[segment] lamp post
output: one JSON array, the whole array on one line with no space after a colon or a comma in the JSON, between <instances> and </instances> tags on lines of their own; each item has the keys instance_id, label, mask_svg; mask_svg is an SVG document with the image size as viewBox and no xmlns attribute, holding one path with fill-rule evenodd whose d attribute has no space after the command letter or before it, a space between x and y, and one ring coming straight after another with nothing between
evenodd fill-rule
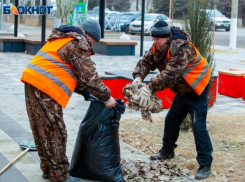
<instances>
[{"instance_id":1,"label":"lamp post","mask_svg":"<svg viewBox=\"0 0 245 182\"><path fill-rule=\"evenodd\" d=\"M44 15L42 15L42 23L41 38L41 46L43 46L45 44L46 40L46 14ZM41 5L46 6L46 0L43 0L43 4Z\"/></svg>"},{"instance_id":2,"label":"lamp post","mask_svg":"<svg viewBox=\"0 0 245 182\"><path fill-rule=\"evenodd\" d=\"M238 0L232 0L232 7L231 20L230 35L230 43L229 47L232 51L232 49L236 49L237 32L237 24L238 8Z\"/></svg>"},{"instance_id":3,"label":"lamp post","mask_svg":"<svg viewBox=\"0 0 245 182\"><path fill-rule=\"evenodd\" d=\"M99 13L99 23L101 27L101 38L104 38L104 24L105 20L104 22L105 13L104 10L105 12L105 0L100 0Z\"/></svg>"},{"instance_id":4,"label":"lamp post","mask_svg":"<svg viewBox=\"0 0 245 182\"><path fill-rule=\"evenodd\" d=\"M140 51L140 56L143 56L143 49L144 35L144 20L145 16L144 18L145 12L145 0L142 0L142 13L141 17L142 15L141 22L141 36Z\"/></svg>"},{"instance_id":5,"label":"lamp post","mask_svg":"<svg viewBox=\"0 0 245 182\"><path fill-rule=\"evenodd\" d=\"M14 15L14 37L17 37L18 33L18 15ZM15 5L17 8L18 4L18 0L15 0Z\"/></svg>"},{"instance_id":6,"label":"lamp post","mask_svg":"<svg viewBox=\"0 0 245 182\"><path fill-rule=\"evenodd\" d=\"M213 24L213 52L214 50L215 36L215 21ZM214 22L215 20L215 16L216 4L216 0L214 0Z\"/></svg>"}]
</instances>

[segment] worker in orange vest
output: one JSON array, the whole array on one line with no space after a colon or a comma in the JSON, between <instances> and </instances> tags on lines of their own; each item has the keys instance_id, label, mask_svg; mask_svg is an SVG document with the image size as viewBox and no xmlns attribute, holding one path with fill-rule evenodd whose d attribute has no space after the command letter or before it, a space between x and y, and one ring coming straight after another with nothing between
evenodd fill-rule
<instances>
[{"instance_id":1,"label":"worker in orange vest","mask_svg":"<svg viewBox=\"0 0 245 182\"><path fill-rule=\"evenodd\" d=\"M169 159L174 157L174 150L177 146L176 144L179 134L180 126L187 115L189 113L191 117L197 152L197 160L199 164L199 168L195 178L198 179L204 179L208 177L211 171L211 164L213 160L212 153L213 150L211 142L206 126L206 119L208 106L207 101L208 89L211 71L208 63L204 57L202 57L200 53L191 42L191 37L186 31L182 31L175 27L169 27L165 21L159 20L153 27L151 33L153 40L153 45L150 49L138 63L133 73L134 80L133 83L141 83L150 71L157 69L161 72L155 77L151 78L151 82L146 86L141 89L140 96L140 104L147 107L152 93L168 88L176 94L165 120L165 126L163 140L163 145L160 151L156 154L150 156L151 160Z\"/></svg>"},{"instance_id":2,"label":"worker in orange vest","mask_svg":"<svg viewBox=\"0 0 245 182\"><path fill-rule=\"evenodd\" d=\"M73 92L83 95L85 100L89 100L91 94L96 97L101 101L104 102L106 107L110 108L115 107L115 100L110 95L110 90L104 85L95 69L94 64L90 56L94 54L92 44L100 40L101 36L101 28L97 21L91 19L87 19L79 27L64 25L54 29L49 37L47 42L36 54L32 60L27 66L23 72L21 79L25 84L25 90L26 106L32 131L38 152L41 161L40 166L43 173L42 177L51 181L58 182L64 181L67 182L80 181L80 179L71 177L68 171L69 163L66 154L67 132L63 117L63 108L65 108Z\"/></svg>"}]
</instances>

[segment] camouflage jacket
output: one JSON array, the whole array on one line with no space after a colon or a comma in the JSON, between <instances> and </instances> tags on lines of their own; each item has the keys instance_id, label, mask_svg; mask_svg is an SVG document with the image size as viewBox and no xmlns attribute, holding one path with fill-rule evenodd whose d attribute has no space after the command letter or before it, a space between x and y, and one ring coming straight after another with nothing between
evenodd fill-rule
<instances>
[{"instance_id":1,"label":"camouflage jacket","mask_svg":"<svg viewBox=\"0 0 245 182\"><path fill-rule=\"evenodd\" d=\"M137 64L133 73L134 78L139 76L143 79L148 75L150 71L155 71L153 70L157 69L161 72L155 77L151 78L151 82L149 84L150 89L154 92L162 90L166 88L170 88L173 93L180 94L185 94L190 92L193 90L186 82L182 77L187 68L188 64L194 61L196 57L196 53L194 49L188 42L191 42L191 37L187 32L179 30L188 40L178 39L171 41L172 34L169 39L163 46L160 51L156 49L156 51L154 55L152 47ZM170 47L171 60L167 60L167 53Z\"/></svg>"},{"instance_id":2,"label":"camouflage jacket","mask_svg":"<svg viewBox=\"0 0 245 182\"><path fill-rule=\"evenodd\" d=\"M51 34L48 39L48 41L53 41L60 38L70 37L74 37L75 39L69 42L57 51L58 56L66 63L71 65L75 74L78 78L78 82L74 92L80 94L84 88L87 88L89 92L103 102L107 101L110 97L110 91L104 84L96 71L95 64L91 59L91 55L94 55L92 44L86 36L84 30L84 36L76 32L70 32L64 33L57 30L53 29Z\"/></svg>"}]
</instances>

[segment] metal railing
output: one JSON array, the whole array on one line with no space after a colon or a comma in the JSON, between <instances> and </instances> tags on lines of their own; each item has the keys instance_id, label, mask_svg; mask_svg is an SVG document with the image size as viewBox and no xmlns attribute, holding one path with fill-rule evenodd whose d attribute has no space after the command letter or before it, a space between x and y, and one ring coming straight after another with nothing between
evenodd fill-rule
<instances>
[{"instance_id":1,"label":"metal railing","mask_svg":"<svg viewBox=\"0 0 245 182\"><path fill-rule=\"evenodd\" d=\"M120 21L120 13L116 14L112 13L110 14L108 14L105 18L104 30L117 31L121 32ZM99 14L97 13L92 13L92 11L88 11L88 13L84 14L78 14L78 13L73 16L73 25L76 26L80 25L81 23L87 19L93 19L97 21L99 21Z\"/></svg>"}]
</instances>

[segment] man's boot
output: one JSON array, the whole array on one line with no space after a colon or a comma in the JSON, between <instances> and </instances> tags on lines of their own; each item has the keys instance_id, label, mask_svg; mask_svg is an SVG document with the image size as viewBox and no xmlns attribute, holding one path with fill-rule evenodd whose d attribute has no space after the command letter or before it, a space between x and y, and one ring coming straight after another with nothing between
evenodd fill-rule
<instances>
[{"instance_id":1,"label":"man's boot","mask_svg":"<svg viewBox=\"0 0 245 182\"><path fill-rule=\"evenodd\" d=\"M211 172L211 166L200 166L197 173L196 172L195 179L199 180L200 179L204 179L208 178Z\"/></svg>"},{"instance_id":2,"label":"man's boot","mask_svg":"<svg viewBox=\"0 0 245 182\"><path fill-rule=\"evenodd\" d=\"M156 154L154 154L150 156L150 160L162 160L174 158L174 150L177 146L178 145L174 146L170 145L172 146L163 146L161 150Z\"/></svg>"}]
</instances>

